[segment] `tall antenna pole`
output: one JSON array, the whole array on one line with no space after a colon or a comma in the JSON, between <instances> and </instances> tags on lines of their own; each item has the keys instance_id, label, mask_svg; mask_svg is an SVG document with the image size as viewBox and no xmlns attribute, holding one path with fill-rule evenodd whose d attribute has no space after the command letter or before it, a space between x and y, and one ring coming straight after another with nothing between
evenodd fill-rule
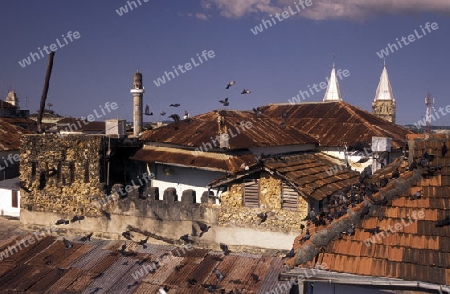
<instances>
[{"instance_id":1,"label":"tall antenna pole","mask_svg":"<svg viewBox=\"0 0 450 294\"><path fill-rule=\"evenodd\" d=\"M431 97L431 93L428 91L425 99L426 111L426 124L425 133L431 133L431 127L432 111L434 108L434 98Z\"/></svg>"}]
</instances>

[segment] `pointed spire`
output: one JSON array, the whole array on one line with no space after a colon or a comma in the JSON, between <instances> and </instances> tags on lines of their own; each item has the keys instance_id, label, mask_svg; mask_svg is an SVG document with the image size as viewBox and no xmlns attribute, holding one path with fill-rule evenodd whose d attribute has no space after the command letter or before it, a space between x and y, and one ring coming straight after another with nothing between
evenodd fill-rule
<instances>
[{"instance_id":1,"label":"pointed spire","mask_svg":"<svg viewBox=\"0 0 450 294\"><path fill-rule=\"evenodd\" d=\"M331 73L330 80L329 78L328 83L326 91L323 100L324 102L329 101L343 101L338 81L336 75L335 67L333 62L333 67Z\"/></svg>"},{"instance_id":2,"label":"pointed spire","mask_svg":"<svg viewBox=\"0 0 450 294\"><path fill-rule=\"evenodd\" d=\"M377 88L376 93L374 100L374 101L381 100L391 100L395 102L395 98L392 90L388 75L387 69L385 63L380 77L380 81Z\"/></svg>"}]
</instances>

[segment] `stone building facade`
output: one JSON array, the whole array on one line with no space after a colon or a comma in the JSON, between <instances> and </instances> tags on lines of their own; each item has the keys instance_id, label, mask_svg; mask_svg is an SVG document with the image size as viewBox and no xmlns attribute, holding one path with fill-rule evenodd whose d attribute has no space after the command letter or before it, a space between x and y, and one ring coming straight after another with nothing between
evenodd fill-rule
<instances>
[{"instance_id":1,"label":"stone building facade","mask_svg":"<svg viewBox=\"0 0 450 294\"><path fill-rule=\"evenodd\" d=\"M99 214L97 208L91 204L105 194L105 171L104 160L106 141L104 136L68 136L60 137L56 135L27 135L22 137L20 153L21 163L21 171L20 178L22 190L21 208L33 211L65 213L94 216Z\"/></svg>"},{"instance_id":2,"label":"stone building facade","mask_svg":"<svg viewBox=\"0 0 450 294\"><path fill-rule=\"evenodd\" d=\"M246 207L243 200L244 191L242 183L237 183L230 186L227 192L222 193L221 198L221 208L218 221L219 225L224 226L229 226L250 227L272 231L295 232L299 230L302 221L306 216L308 212L308 202L299 195L297 209L293 210L282 209L282 201L281 197L282 191L282 181L267 174L259 178L259 208ZM260 213L267 213L268 217L264 222L261 222L261 218L256 215Z\"/></svg>"}]
</instances>

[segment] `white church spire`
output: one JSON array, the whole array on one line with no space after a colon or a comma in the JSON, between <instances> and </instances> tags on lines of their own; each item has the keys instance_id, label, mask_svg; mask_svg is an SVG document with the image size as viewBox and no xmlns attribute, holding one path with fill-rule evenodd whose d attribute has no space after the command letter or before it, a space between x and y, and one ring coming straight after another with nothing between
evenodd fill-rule
<instances>
[{"instance_id":1,"label":"white church spire","mask_svg":"<svg viewBox=\"0 0 450 294\"><path fill-rule=\"evenodd\" d=\"M343 101L342 96L340 90L339 84L337 79L336 74L334 63L333 62L333 67L331 73L330 80L329 78L328 83L326 91L323 100L324 102L331 101Z\"/></svg>"},{"instance_id":2,"label":"white church spire","mask_svg":"<svg viewBox=\"0 0 450 294\"><path fill-rule=\"evenodd\" d=\"M374 101L381 100L391 100L395 102L394 94L393 93L389 79L387 69L385 63L381 74L379 83L376 92L374 99Z\"/></svg>"}]
</instances>

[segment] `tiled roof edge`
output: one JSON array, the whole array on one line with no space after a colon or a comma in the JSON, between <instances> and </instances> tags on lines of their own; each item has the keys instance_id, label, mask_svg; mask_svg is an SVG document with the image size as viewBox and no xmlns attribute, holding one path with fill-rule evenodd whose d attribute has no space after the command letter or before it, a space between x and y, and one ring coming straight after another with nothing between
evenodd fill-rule
<instances>
[{"instance_id":1,"label":"tiled roof edge","mask_svg":"<svg viewBox=\"0 0 450 294\"><path fill-rule=\"evenodd\" d=\"M364 200L364 204L359 206L354 210L349 210L347 215L342 219L332 223L326 228L312 235L310 242L299 248L296 254L296 264L299 265L306 263L314 259L319 252L320 248L329 244L334 239L350 228L352 223L355 224L359 222L361 213L366 205L371 206L373 205ZM402 178L395 180L399 183L394 188L386 192L385 197L390 200L392 200L400 194L405 192L409 188L419 181L422 177L419 171L414 170L412 176L404 181Z\"/></svg>"}]
</instances>

